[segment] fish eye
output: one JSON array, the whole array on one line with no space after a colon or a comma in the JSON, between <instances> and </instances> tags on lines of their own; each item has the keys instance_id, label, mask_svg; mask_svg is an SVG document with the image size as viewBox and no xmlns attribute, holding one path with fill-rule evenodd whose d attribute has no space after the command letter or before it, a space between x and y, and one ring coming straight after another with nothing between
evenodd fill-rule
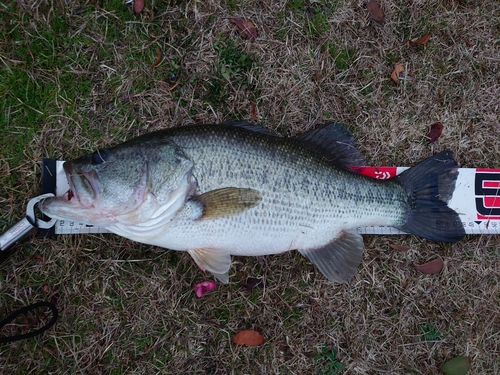
<instances>
[{"instance_id":1,"label":"fish eye","mask_svg":"<svg viewBox=\"0 0 500 375\"><path fill-rule=\"evenodd\" d=\"M103 148L94 152L91 157L92 164L100 164L106 161L107 158L109 153L107 149Z\"/></svg>"}]
</instances>

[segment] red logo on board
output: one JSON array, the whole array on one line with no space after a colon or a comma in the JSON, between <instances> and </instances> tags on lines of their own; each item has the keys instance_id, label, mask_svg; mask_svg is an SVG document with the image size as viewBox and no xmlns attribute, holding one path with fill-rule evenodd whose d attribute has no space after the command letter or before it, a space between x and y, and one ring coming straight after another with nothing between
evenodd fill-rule
<instances>
[{"instance_id":1,"label":"red logo on board","mask_svg":"<svg viewBox=\"0 0 500 375\"><path fill-rule=\"evenodd\" d=\"M483 220L500 220L500 169L481 169L477 168L475 175L475 200L476 204L477 218Z\"/></svg>"}]
</instances>

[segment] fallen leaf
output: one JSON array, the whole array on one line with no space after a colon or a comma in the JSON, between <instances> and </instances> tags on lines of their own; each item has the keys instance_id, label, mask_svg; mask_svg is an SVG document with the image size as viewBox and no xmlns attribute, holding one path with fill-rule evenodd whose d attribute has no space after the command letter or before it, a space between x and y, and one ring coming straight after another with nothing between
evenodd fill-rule
<instances>
[{"instance_id":1,"label":"fallen leaf","mask_svg":"<svg viewBox=\"0 0 500 375\"><path fill-rule=\"evenodd\" d=\"M238 345L255 346L261 345L263 342L264 344L264 339L263 335L256 331L252 330L243 330L238 333L233 339L232 342Z\"/></svg>"},{"instance_id":2,"label":"fallen leaf","mask_svg":"<svg viewBox=\"0 0 500 375\"><path fill-rule=\"evenodd\" d=\"M403 251L407 251L411 248L409 246L403 245L389 244L389 248L390 247L395 250L405 252Z\"/></svg>"},{"instance_id":3,"label":"fallen leaf","mask_svg":"<svg viewBox=\"0 0 500 375\"><path fill-rule=\"evenodd\" d=\"M411 41L410 39L409 44L412 45L425 45L430 39L431 35L429 34L425 34L425 35L421 37L414 41Z\"/></svg>"},{"instance_id":4,"label":"fallen leaf","mask_svg":"<svg viewBox=\"0 0 500 375\"><path fill-rule=\"evenodd\" d=\"M33 258L42 262L44 261L43 257L39 254L35 254L33 257Z\"/></svg>"},{"instance_id":5,"label":"fallen leaf","mask_svg":"<svg viewBox=\"0 0 500 375\"><path fill-rule=\"evenodd\" d=\"M211 281L204 281L194 285L193 288L195 295L200 298L206 293L214 290L217 288L217 284L215 282Z\"/></svg>"},{"instance_id":6,"label":"fallen leaf","mask_svg":"<svg viewBox=\"0 0 500 375\"><path fill-rule=\"evenodd\" d=\"M160 49L157 49L157 55L156 60L152 63L151 67L155 67L156 66L160 63L162 58L162 54Z\"/></svg>"},{"instance_id":7,"label":"fallen leaf","mask_svg":"<svg viewBox=\"0 0 500 375\"><path fill-rule=\"evenodd\" d=\"M444 265L444 263L440 257L429 262L420 265L414 264L411 266L415 269L425 274L435 274L440 273Z\"/></svg>"},{"instance_id":8,"label":"fallen leaf","mask_svg":"<svg viewBox=\"0 0 500 375\"><path fill-rule=\"evenodd\" d=\"M399 82L399 77L400 73L404 72L405 69L404 68L401 64L395 64L394 69L391 75L391 77L396 84L400 83Z\"/></svg>"},{"instance_id":9,"label":"fallen leaf","mask_svg":"<svg viewBox=\"0 0 500 375\"><path fill-rule=\"evenodd\" d=\"M258 33L256 28L252 21L250 19L242 17L237 17L233 18L229 18L230 22L236 24L240 33L240 35L243 39L247 39L251 41L251 42L255 42L256 38L258 37Z\"/></svg>"},{"instance_id":10,"label":"fallen leaf","mask_svg":"<svg viewBox=\"0 0 500 375\"><path fill-rule=\"evenodd\" d=\"M470 370L471 366L470 359L467 357L456 357L444 363L440 369L441 372L446 375L465 375Z\"/></svg>"},{"instance_id":11,"label":"fallen leaf","mask_svg":"<svg viewBox=\"0 0 500 375\"><path fill-rule=\"evenodd\" d=\"M380 4L375 0L369 0L366 5L367 5L367 9L369 13L371 19L372 19L379 22L383 22L385 17L385 15L381 8Z\"/></svg>"},{"instance_id":12,"label":"fallen leaf","mask_svg":"<svg viewBox=\"0 0 500 375\"><path fill-rule=\"evenodd\" d=\"M141 13L144 8L145 4L145 0L134 0L134 12L137 14Z\"/></svg>"},{"instance_id":13,"label":"fallen leaf","mask_svg":"<svg viewBox=\"0 0 500 375\"><path fill-rule=\"evenodd\" d=\"M429 132L427 136L429 139L429 143L434 143L440 137L444 127L442 123L440 122L436 122L430 126L430 128Z\"/></svg>"},{"instance_id":14,"label":"fallen leaf","mask_svg":"<svg viewBox=\"0 0 500 375\"><path fill-rule=\"evenodd\" d=\"M241 286L249 290L250 290L257 286L261 287L263 284L262 279L253 277L248 277L245 282L241 282Z\"/></svg>"}]
</instances>

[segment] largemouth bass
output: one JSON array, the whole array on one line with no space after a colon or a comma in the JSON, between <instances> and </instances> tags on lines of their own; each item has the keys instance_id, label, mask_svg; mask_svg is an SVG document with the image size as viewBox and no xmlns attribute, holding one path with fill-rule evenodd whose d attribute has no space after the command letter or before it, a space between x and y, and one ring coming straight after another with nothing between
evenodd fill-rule
<instances>
[{"instance_id":1,"label":"largemouth bass","mask_svg":"<svg viewBox=\"0 0 500 375\"><path fill-rule=\"evenodd\" d=\"M111 232L135 241L189 253L201 269L209 271L221 281L227 282L232 255L257 256L297 250L314 263L328 280L343 283L352 278L359 266L364 248L363 238L355 228L374 225L391 226L434 241L453 242L463 239L464 231L457 213L447 206L454 190L459 168L451 152L445 151L431 157L390 180L375 180L354 172L351 167L364 164L364 159L356 148L351 134L340 124L327 124L296 137L282 138L256 125L246 122L233 122L216 125L197 125L163 130L141 136L111 148L104 148L78 159L63 164L71 188L65 195L45 200L40 206L43 212L53 218L78 221L107 228Z\"/></svg>"}]
</instances>

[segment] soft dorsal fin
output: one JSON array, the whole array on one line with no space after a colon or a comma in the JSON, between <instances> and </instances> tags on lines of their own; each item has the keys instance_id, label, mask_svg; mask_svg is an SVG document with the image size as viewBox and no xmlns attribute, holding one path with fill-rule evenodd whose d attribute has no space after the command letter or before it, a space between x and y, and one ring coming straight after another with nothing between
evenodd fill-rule
<instances>
[{"instance_id":1,"label":"soft dorsal fin","mask_svg":"<svg viewBox=\"0 0 500 375\"><path fill-rule=\"evenodd\" d=\"M339 283L344 283L350 280L356 273L361 260L364 248L363 237L355 230L350 231L341 231L339 235L332 241L325 246L320 248L312 249L299 250L299 252L308 258L312 263L316 265L323 275L330 280Z\"/></svg>"},{"instance_id":2,"label":"soft dorsal fin","mask_svg":"<svg viewBox=\"0 0 500 375\"><path fill-rule=\"evenodd\" d=\"M276 134L267 129L252 122L247 121L243 120L230 120L219 124L219 125L224 126L231 126L245 129L254 132L261 134L263 134L273 136L277 136Z\"/></svg>"},{"instance_id":3,"label":"soft dorsal fin","mask_svg":"<svg viewBox=\"0 0 500 375\"><path fill-rule=\"evenodd\" d=\"M262 199L260 192L253 189L228 187L209 191L193 199L202 205L202 214L198 219L200 220L215 219L239 214L259 204Z\"/></svg>"},{"instance_id":4,"label":"soft dorsal fin","mask_svg":"<svg viewBox=\"0 0 500 375\"><path fill-rule=\"evenodd\" d=\"M361 152L356 147L354 138L347 128L340 123L328 123L317 128L306 132L294 138L307 148L320 154L340 168L349 170L354 166L362 166L367 164Z\"/></svg>"}]
</instances>

